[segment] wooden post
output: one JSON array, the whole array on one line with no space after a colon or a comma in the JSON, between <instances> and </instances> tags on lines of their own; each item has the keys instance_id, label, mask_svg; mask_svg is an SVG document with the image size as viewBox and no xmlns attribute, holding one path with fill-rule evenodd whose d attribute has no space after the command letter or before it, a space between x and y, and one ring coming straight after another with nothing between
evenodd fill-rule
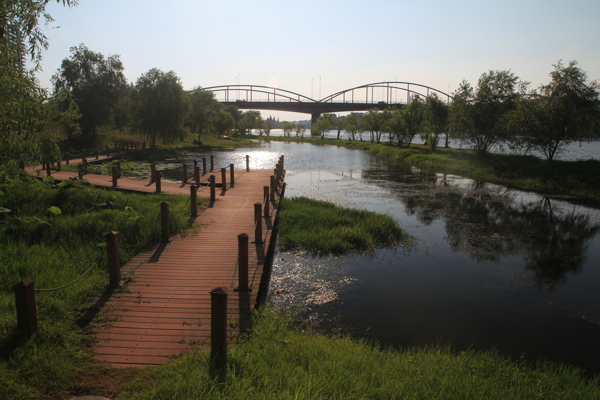
<instances>
[{"instance_id":1,"label":"wooden post","mask_svg":"<svg viewBox=\"0 0 600 400\"><path fill-rule=\"evenodd\" d=\"M233 290L240 291L249 291L250 289L248 282L248 234L243 233L238 236L238 287Z\"/></svg>"},{"instance_id":2,"label":"wooden post","mask_svg":"<svg viewBox=\"0 0 600 400\"><path fill-rule=\"evenodd\" d=\"M275 182L275 177L276 176L272 175L270 177L270 190L271 188L270 199L271 201L275 201L275 189L276 191Z\"/></svg>"},{"instance_id":3,"label":"wooden post","mask_svg":"<svg viewBox=\"0 0 600 400\"><path fill-rule=\"evenodd\" d=\"M248 155L246 155L246 171L248 172L250 171L249 164L249 160L250 156Z\"/></svg>"},{"instance_id":4,"label":"wooden post","mask_svg":"<svg viewBox=\"0 0 600 400\"><path fill-rule=\"evenodd\" d=\"M61 159L57 160L57 171L61 171L62 166L61 165L61 160L59 160Z\"/></svg>"},{"instance_id":5,"label":"wooden post","mask_svg":"<svg viewBox=\"0 0 600 400\"><path fill-rule=\"evenodd\" d=\"M121 178L122 176L121 167L121 163L122 162L118 161L117 160L116 165L118 169L118 178Z\"/></svg>"},{"instance_id":6,"label":"wooden post","mask_svg":"<svg viewBox=\"0 0 600 400\"><path fill-rule=\"evenodd\" d=\"M203 175L206 175L207 171L207 161L205 157L203 159Z\"/></svg>"},{"instance_id":7,"label":"wooden post","mask_svg":"<svg viewBox=\"0 0 600 400\"><path fill-rule=\"evenodd\" d=\"M285 191L286 186L286 182L283 182L280 196L280 202L283 199Z\"/></svg>"},{"instance_id":8,"label":"wooden post","mask_svg":"<svg viewBox=\"0 0 600 400\"><path fill-rule=\"evenodd\" d=\"M99 158L99 150L97 146L95 149L95 159L98 160Z\"/></svg>"},{"instance_id":9,"label":"wooden post","mask_svg":"<svg viewBox=\"0 0 600 400\"><path fill-rule=\"evenodd\" d=\"M78 179L83 179L83 167L81 163L80 163L76 166L78 166Z\"/></svg>"},{"instance_id":10,"label":"wooden post","mask_svg":"<svg viewBox=\"0 0 600 400\"><path fill-rule=\"evenodd\" d=\"M230 164L230 188L233 188L234 186L234 163Z\"/></svg>"},{"instance_id":11,"label":"wooden post","mask_svg":"<svg viewBox=\"0 0 600 400\"><path fill-rule=\"evenodd\" d=\"M196 165L194 168L194 179L195 183L200 183L200 175L199 166Z\"/></svg>"},{"instance_id":12,"label":"wooden post","mask_svg":"<svg viewBox=\"0 0 600 400\"><path fill-rule=\"evenodd\" d=\"M108 145L105 145L106 158L109 158L110 156L110 149Z\"/></svg>"},{"instance_id":13,"label":"wooden post","mask_svg":"<svg viewBox=\"0 0 600 400\"><path fill-rule=\"evenodd\" d=\"M257 244L261 244L263 243L262 238L262 206L259 202L254 204L255 226L255 243Z\"/></svg>"},{"instance_id":14,"label":"wooden post","mask_svg":"<svg viewBox=\"0 0 600 400\"><path fill-rule=\"evenodd\" d=\"M156 169L156 163L152 163L150 167L151 167L151 174L150 181L151 183L154 182L154 181L156 174L155 175Z\"/></svg>"},{"instance_id":15,"label":"wooden post","mask_svg":"<svg viewBox=\"0 0 600 400\"><path fill-rule=\"evenodd\" d=\"M186 163L183 163L183 183L187 183L188 177L188 168Z\"/></svg>"},{"instance_id":16,"label":"wooden post","mask_svg":"<svg viewBox=\"0 0 600 400\"><path fill-rule=\"evenodd\" d=\"M194 170L197 166L198 168L198 161L196 160L192 161L194 162Z\"/></svg>"},{"instance_id":17,"label":"wooden post","mask_svg":"<svg viewBox=\"0 0 600 400\"><path fill-rule=\"evenodd\" d=\"M211 375L224 381L227 362L227 302L228 288L224 287L215 287L210 291L211 299L211 340L210 367Z\"/></svg>"},{"instance_id":18,"label":"wooden post","mask_svg":"<svg viewBox=\"0 0 600 400\"><path fill-rule=\"evenodd\" d=\"M86 152L85 147L83 150L82 148L81 154L81 158L84 159L86 158Z\"/></svg>"},{"instance_id":19,"label":"wooden post","mask_svg":"<svg viewBox=\"0 0 600 400\"><path fill-rule=\"evenodd\" d=\"M110 285L115 286L119 286L120 282L120 261L118 247L118 232L112 231L105 234L108 261L109 281Z\"/></svg>"},{"instance_id":20,"label":"wooden post","mask_svg":"<svg viewBox=\"0 0 600 400\"><path fill-rule=\"evenodd\" d=\"M170 224L169 217L169 202L165 201L161 201L161 241L164 242L169 242L170 233L169 224ZM158 177L157 182L161 181Z\"/></svg>"},{"instance_id":21,"label":"wooden post","mask_svg":"<svg viewBox=\"0 0 600 400\"><path fill-rule=\"evenodd\" d=\"M70 163L71 153L69 150L66 154L66 165L69 165Z\"/></svg>"},{"instance_id":22,"label":"wooden post","mask_svg":"<svg viewBox=\"0 0 600 400\"><path fill-rule=\"evenodd\" d=\"M213 172L214 168L214 155L210 155L210 172Z\"/></svg>"},{"instance_id":23,"label":"wooden post","mask_svg":"<svg viewBox=\"0 0 600 400\"><path fill-rule=\"evenodd\" d=\"M191 208L191 216L193 217L198 215L197 193L197 191L198 187L196 185L192 185L190 186Z\"/></svg>"},{"instance_id":24,"label":"wooden post","mask_svg":"<svg viewBox=\"0 0 600 400\"><path fill-rule=\"evenodd\" d=\"M88 174L88 163L86 158L83 158L82 162L83 166L82 165L83 171L84 174Z\"/></svg>"},{"instance_id":25,"label":"wooden post","mask_svg":"<svg viewBox=\"0 0 600 400\"><path fill-rule=\"evenodd\" d=\"M214 175L210 175L209 179L210 189L210 201L213 202L216 200L215 180L215 176Z\"/></svg>"},{"instance_id":26,"label":"wooden post","mask_svg":"<svg viewBox=\"0 0 600 400\"><path fill-rule=\"evenodd\" d=\"M277 168L275 168L274 171L275 183L277 187L279 183L279 173Z\"/></svg>"},{"instance_id":27,"label":"wooden post","mask_svg":"<svg viewBox=\"0 0 600 400\"><path fill-rule=\"evenodd\" d=\"M264 212L264 216L265 218L269 217L270 213L269 206L269 186L264 186L264 205L265 203Z\"/></svg>"},{"instance_id":28,"label":"wooden post","mask_svg":"<svg viewBox=\"0 0 600 400\"><path fill-rule=\"evenodd\" d=\"M112 187L115 188L117 187L119 175L118 167L116 166L112 166Z\"/></svg>"},{"instance_id":29,"label":"wooden post","mask_svg":"<svg viewBox=\"0 0 600 400\"><path fill-rule=\"evenodd\" d=\"M12 286L15 295L18 329L26 333L28 337L37 332L38 325L35 300L34 281L28 280L24 280L13 286Z\"/></svg>"},{"instance_id":30,"label":"wooden post","mask_svg":"<svg viewBox=\"0 0 600 400\"><path fill-rule=\"evenodd\" d=\"M221 168L222 187L222 190L226 190L227 189L226 180L226 168Z\"/></svg>"},{"instance_id":31,"label":"wooden post","mask_svg":"<svg viewBox=\"0 0 600 400\"><path fill-rule=\"evenodd\" d=\"M155 192L156 193L158 194L161 193L161 175L160 171L156 170L155 173L155 177L154 179L156 187Z\"/></svg>"},{"instance_id":32,"label":"wooden post","mask_svg":"<svg viewBox=\"0 0 600 400\"><path fill-rule=\"evenodd\" d=\"M281 161L281 167L283 171L284 168L284 155L281 155L280 159Z\"/></svg>"}]
</instances>

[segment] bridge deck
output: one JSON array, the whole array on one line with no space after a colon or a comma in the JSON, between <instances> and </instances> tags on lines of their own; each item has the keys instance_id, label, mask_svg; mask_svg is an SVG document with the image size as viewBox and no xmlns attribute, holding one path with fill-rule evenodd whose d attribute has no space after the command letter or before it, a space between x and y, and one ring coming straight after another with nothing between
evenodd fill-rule
<instances>
[{"instance_id":1,"label":"bridge deck","mask_svg":"<svg viewBox=\"0 0 600 400\"><path fill-rule=\"evenodd\" d=\"M278 202L271 202L271 215L263 220L263 244L254 244L254 203L263 203L264 186L269 185L273 170L235 171L235 187L225 190L217 190L217 200L212 207L206 208L195 221L194 227L184 237L178 236L165 243L139 254L122 268L122 274L127 277L127 284L107 298L99 299L99 303L105 303L96 335L99 340L96 350L96 359L117 366L147 366L165 363L172 357L195 346L210 344L210 290L214 287L228 287L228 331L232 345L241 326L247 326L256 300ZM239 292L232 290L237 284L238 235L245 232L251 239L249 246L249 278L252 292ZM146 181L121 178L117 183L121 189L151 192L156 189ZM162 193L190 194L187 185L162 181ZM111 177L86 174L85 179L96 186L112 186ZM63 180L77 175L69 172L53 172L54 179Z\"/></svg>"}]
</instances>

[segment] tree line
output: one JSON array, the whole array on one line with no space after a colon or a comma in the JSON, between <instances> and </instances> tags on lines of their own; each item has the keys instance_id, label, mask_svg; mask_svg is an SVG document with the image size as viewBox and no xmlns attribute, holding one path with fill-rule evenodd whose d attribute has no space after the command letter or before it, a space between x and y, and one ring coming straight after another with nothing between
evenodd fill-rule
<instances>
[{"instance_id":1,"label":"tree line","mask_svg":"<svg viewBox=\"0 0 600 400\"><path fill-rule=\"evenodd\" d=\"M41 52L49 45L39 26L40 20L53 21L44 8L52 0L12 0L0 2L0 150L2 159L34 158L57 151L57 131L62 131L73 144L93 146L103 142L102 132L109 130L128 131L146 138L152 145L176 143L193 134L212 134L220 137L234 133L245 134L254 130L268 136L273 128L271 119L264 121L258 111L241 111L233 106L226 107L216 100L213 93L198 87L186 92L174 71L165 72L155 68L143 74L134 82L128 83L123 73L124 67L118 55L106 56L88 49L84 44L71 48L69 57L65 58L52 78L52 92L48 93L38 85L33 73L41 66ZM447 147L449 138L455 138L484 156L497 144L541 152L551 161L565 143L598 137L600 122L599 84L594 81L590 82L574 60L564 65L560 60L550 74L550 82L532 90L511 71L489 71L482 74L475 87L465 80L454 93L451 102L444 102L434 94L426 97L413 96L405 107L350 114L339 118L331 114L322 114L311 127L311 134L323 137L328 130L345 131L349 140L363 140L366 134L371 141L379 143L387 138L391 145L408 146L419 136L434 152L443 137ZM284 121L282 128L285 136L304 136L305 126ZM22 55L30 55L34 66L32 71L23 71ZM56 0L66 6L76 6L77 0Z\"/></svg>"},{"instance_id":2,"label":"tree line","mask_svg":"<svg viewBox=\"0 0 600 400\"><path fill-rule=\"evenodd\" d=\"M369 134L369 141L379 143L386 135L390 144L408 147L415 137L420 137L433 152L438 147L440 138L444 137L447 148L449 138L455 138L464 145L477 151L480 156L486 156L494 146L505 146L526 151L536 150L551 161L566 143L599 137L600 131L600 87L596 81L589 82L585 72L578 67L575 60L565 65L559 60L550 74L550 82L530 91L528 82L521 81L512 71L490 71L482 73L475 88L467 81L463 81L454 93L451 103L443 102L435 93L426 97L415 95L403 108L372 109L363 114L354 113L338 118L329 114L322 114L313 125L312 134L324 137L325 131L337 129L339 139L341 130L346 131L348 140L363 140L364 135Z\"/></svg>"}]
</instances>

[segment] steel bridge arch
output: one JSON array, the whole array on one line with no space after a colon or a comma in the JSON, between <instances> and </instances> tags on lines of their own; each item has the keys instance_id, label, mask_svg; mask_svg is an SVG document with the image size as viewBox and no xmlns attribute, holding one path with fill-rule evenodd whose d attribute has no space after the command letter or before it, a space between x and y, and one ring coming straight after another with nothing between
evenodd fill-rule
<instances>
[{"instance_id":1,"label":"steel bridge arch","mask_svg":"<svg viewBox=\"0 0 600 400\"><path fill-rule=\"evenodd\" d=\"M391 95L394 90L400 90L406 92L407 96L407 105L410 101L411 95L416 95L422 97L427 97L431 92L445 96L448 103L453 97L451 95L435 88L411 82L385 81L381 82L378 82L366 84L334 93L320 100L321 103L333 103L335 99L341 96L343 98L338 102L348 102L346 98L346 94L352 92L351 104L354 102L354 92L362 89L366 90L364 103L369 103L369 89L371 89L371 99L375 98L374 91L375 88L383 88L387 90L387 99L386 103L393 104ZM411 86L418 88L419 91L411 89ZM406 87L402 87L397 85L406 85ZM426 94L421 92L426 90Z\"/></svg>"},{"instance_id":2,"label":"steel bridge arch","mask_svg":"<svg viewBox=\"0 0 600 400\"><path fill-rule=\"evenodd\" d=\"M318 103L318 101L306 96L288 90L266 86L254 85L221 85L217 86L213 86L204 88L201 89L213 92L225 92L225 102L243 101L254 102L259 102L265 100L257 100L253 99L253 94L258 93L267 94L267 102L271 101L269 96L273 96L273 102L277 98L282 98L291 102ZM245 99L229 99L229 92L245 93Z\"/></svg>"}]
</instances>

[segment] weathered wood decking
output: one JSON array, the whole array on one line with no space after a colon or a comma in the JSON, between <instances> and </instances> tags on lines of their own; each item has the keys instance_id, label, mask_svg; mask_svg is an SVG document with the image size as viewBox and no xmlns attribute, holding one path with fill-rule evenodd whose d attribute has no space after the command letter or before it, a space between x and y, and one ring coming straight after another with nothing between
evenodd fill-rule
<instances>
[{"instance_id":1,"label":"weathered wood decking","mask_svg":"<svg viewBox=\"0 0 600 400\"><path fill-rule=\"evenodd\" d=\"M119 367L159 365L196 345L210 345L210 290L214 287L228 287L228 314L232 344L240 325L247 325L256 300L276 212L278 201L270 202L270 217L262 217L263 229L263 245L254 241L254 204L264 201L264 186L268 186L274 170L235 170L235 187L224 190L217 188L216 201L196 218L194 227L183 237L174 237L171 241L139 254L121 269L127 283L105 300L105 304L96 335L99 340L96 350L96 359ZM244 233L249 236L249 281L252 288L251 292L239 292L232 289L237 286L238 235ZM118 180L118 188L154 193L156 187L147 181L123 178ZM189 184L161 182L162 193L190 195ZM97 186L112 186L112 177L85 174L85 179ZM52 174L57 180L67 179L77 174L57 171ZM200 188L198 196L209 197L208 188ZM220 183L220 177L215 170L216 180Z\"/></svg>"}]
</instances>

